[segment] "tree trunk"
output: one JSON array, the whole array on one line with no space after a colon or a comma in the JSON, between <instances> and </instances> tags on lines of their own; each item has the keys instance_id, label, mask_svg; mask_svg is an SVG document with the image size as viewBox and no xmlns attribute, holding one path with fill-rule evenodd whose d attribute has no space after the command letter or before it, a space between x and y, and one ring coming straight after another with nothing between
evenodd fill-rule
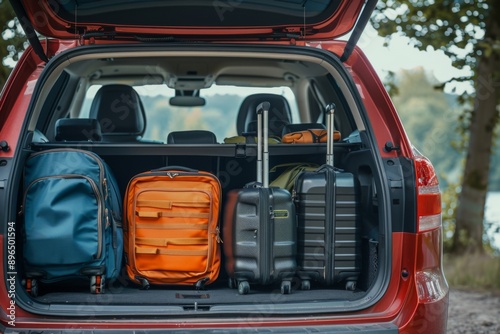
<instances>
[{"instance_id":1,"label":"tree trunk","mask_svg":"<svg viewBox=\"0 0 500 334\"><path fill-rule=\"evenodd\" d=\"M490 169L490 161L494 140L494 131L499 118L499 113L497 109L500 93L500 84L498 74L500 67L500 52L493 49L490 53L483 50L482 56L478 58L478 66L476 70L475 85L476 94L469 132L470 136L462 185L462 189L459 195L456 216L456 227L451 251L458 254L465 252L484 252L483 243L484 223L484 210L488 186L488 177ZM486 41L500 41L500 28L499 21L500 5L493 1L491 1L492 8L486 28L487 32L485 37Z\"/></svg>"}]
</instances>

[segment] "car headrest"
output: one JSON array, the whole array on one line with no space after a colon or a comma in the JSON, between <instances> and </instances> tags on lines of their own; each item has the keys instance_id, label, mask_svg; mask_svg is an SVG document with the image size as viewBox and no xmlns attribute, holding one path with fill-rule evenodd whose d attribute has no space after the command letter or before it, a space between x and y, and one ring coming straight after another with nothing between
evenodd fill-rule
<instances>
[{"instance_id":1,"label":"car headrest","mask_svg":"<svg viewBox=\"0 0 500 334\"><path fill-rule=\"evenodd\" d=\"M101 126L103 136L103 140L116 141L138 141L144 133L146 125L145 113L142 103L138 94L131 86L118 84L102 86L97 92L92 103L90 111L90 118L94 118L98 120Z\"/></svg>"},{"instance_id":2,"label":"car headrest","mask_svg":"<svg viewBox=\"0 0 500 334\"><path fill-rule=\"evenodd\" d=\"M291 113L289 104L285 97L277 94L266 94L263 93L259 94L254 94L246 97L241 104L237 118L237 128L238 134L251 133L256 132L257 127L256 124L257 121L256 108L259 104L266 101L270 103L270 108L268 117L269 123L269 135L276 136L281 136L283 127L287 124L291 123Z\"/></svg>"},{"instance_id":3,"label":"car headrest","mask_svg":"<svg viewBox=\"0 0 500 334\"><path fill-rule=\"evenodd\" d=\"M216 144L217 142L216 136L213 132L204 130L189 130L185 131L178 131L170 132L167 137L167 144Z\"/></svg>"},{"instance_id":4,"label":"car headrest","mask_svg":"<svg viewBox=\"0 0 500 334\"><path fill-rule=\"evenodd\" d=\"M62 119L58 119L55 124L55 141L101 141L102 139L101 127L97 119L75 119L66 118Z\"/></svg>"}]
</instances>

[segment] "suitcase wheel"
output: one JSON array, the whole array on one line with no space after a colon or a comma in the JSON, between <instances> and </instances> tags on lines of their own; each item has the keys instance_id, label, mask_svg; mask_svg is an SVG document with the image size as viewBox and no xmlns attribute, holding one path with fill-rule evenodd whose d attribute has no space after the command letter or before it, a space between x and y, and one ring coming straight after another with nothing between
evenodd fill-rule
<instances>
[{"instance_id":1,"label":"suitcase wheel","mask_svg":"<svg viewBox=\"0 0 500 334\"><path fill-rule=\"evenodd\" d=\"M25 285L26 292L30 294L33 297L37 297L38 295L39 290L38 289L38 282L36 279L28 278L24 281L23 280L23 285Z\"/></svg>"},{"instance_id":2,"label":"suitcase wheel","mask_svg":"<svg viewBox=\"0 0 500 334\"><path fill-rule=\"evenodd\" d=\"M291 292L291 281L282 281L281 284L281 294L290 294Z\"/></svg>"},{"instance_id":3,"label":"suitcase wheel","mask_svg":"<svg viewBox=\"0 0 500 334\"><path fill-rule=\"evenodd\" d=\"M150 288L150 284L148 280L145 278L139 276L135 276L135 279L139 282L141 286L140 289L143 290L148 290Z\"/></svg>"},{"instance_id":4,"label":"suitcase wheel","mask_svg":"<svg viewBox=\"0 0 500 334\"><path fill-rule=\"evenodd\" d=\"M249 293L250 289L250 285L249 285L248 281L240 281L238 285L238 292L240 295L244 295Z\"/></svg>"},{"instance_id":5,"label":"suitcase wheel","mask_svg":"<svg viewBox=\"0 0 500 334\"><path fill-rule=\"evenodd\" d=\"M95 275L90 277L90 292L93 294L100 294L104 293L105 277L104 275Z\"/></svg>"},{"instance_id":6,"label":"suitcase wheel","mask_svg":"<svg viewBox=\"0 0 500 334\"><path fill-rule=\"evenodd\" d=\"M347 281L346 284L346 290L352 291L356 290L356 281Z\"/></svg>"},{"instance_id":7,"label":"suitcase wheel","mask_svg":"<svg viewBox=\"0 0 500 334\"><path fill-rule=\"evenodd\" d=\"M308 280L302 280L301 283L301 290L310 290L311 286L310 281Z\"/></svg>"},{"instance_id":8,"label":"suitcase wheel","mask_svg":"<svg viewBox=\"0 0 500 334\"><path fill-rule=\"evenodd\" d=\"M209 278L205 278L198 280L195 284L196 291L197 290L201 290L205 289L205 285L209 280Z\"/></svg>"}]
</instances>

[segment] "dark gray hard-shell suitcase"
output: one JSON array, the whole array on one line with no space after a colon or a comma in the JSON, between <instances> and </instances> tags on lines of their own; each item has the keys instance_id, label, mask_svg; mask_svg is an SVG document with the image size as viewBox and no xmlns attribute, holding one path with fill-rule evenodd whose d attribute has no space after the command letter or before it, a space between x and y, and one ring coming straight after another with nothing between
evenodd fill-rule
<instances>
[{"instance_id":1,"label":"dark gray hard-shell suitcase","mask_svg":"<svg viewBox=\"0 0 500 334\"><path fill-rule=\"evenodd\" d=\"M358 182L353 174L333 167L333 124L334 104L328 106L326 111L328 136L327 147L327 163L314 171L303 172L297 177L294 189L294 200L296 204L298 220L298 246L297 269L298 275L301 280L301 288L305 290L310 289L310 282L314 281L329 286L342 283L347 290L355 290L360 272L361 260L358 227L359 216L358 211Z\"/></svg>"},{"instance_id":2,"label":"dark gray hard-shell suitcase","mask_svg":"<svg viewBox=\"0 0 500 334\"><path fill-rule=\"evenodd\" d=\"M264 102L257 107L258 117L258 137L257 182L249 185L242 189L236 189L228 192L224 207L223 228L223 246L227 270L231 287L237 287L240 294L247 294L250 290L250 284L270 285L276 282L281 282L281 293L286 294L291 293L291 281L295 275L296 265L296 220L295 207L290 194L286 189L278 188L269 188L268 171L268 153L267 114L270 107L270 103Z\"/></svg>"}]
</instances>

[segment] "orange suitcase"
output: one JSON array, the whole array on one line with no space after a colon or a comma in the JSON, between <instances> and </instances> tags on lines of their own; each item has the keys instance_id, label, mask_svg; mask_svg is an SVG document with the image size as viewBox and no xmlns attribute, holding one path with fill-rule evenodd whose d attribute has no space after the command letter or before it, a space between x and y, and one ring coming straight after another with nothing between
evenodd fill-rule
<instances>
[{"instance_id":1,"label":"orange suitcase","mask_svg":"<svg viewBox=\"0 0 500 334\"><path fill-rule=\"evenodd\" d=\"M209 173L181 167L168 167L135 175L129 182L124 199L124 216L126 220L124 228L124 248L127 274L131 280L146 289L152 284L192 285L200 289L216 280L220 270L220 242L218 221L221 199L221 186L217 177Z\"/></svg>"}]
</instances>

